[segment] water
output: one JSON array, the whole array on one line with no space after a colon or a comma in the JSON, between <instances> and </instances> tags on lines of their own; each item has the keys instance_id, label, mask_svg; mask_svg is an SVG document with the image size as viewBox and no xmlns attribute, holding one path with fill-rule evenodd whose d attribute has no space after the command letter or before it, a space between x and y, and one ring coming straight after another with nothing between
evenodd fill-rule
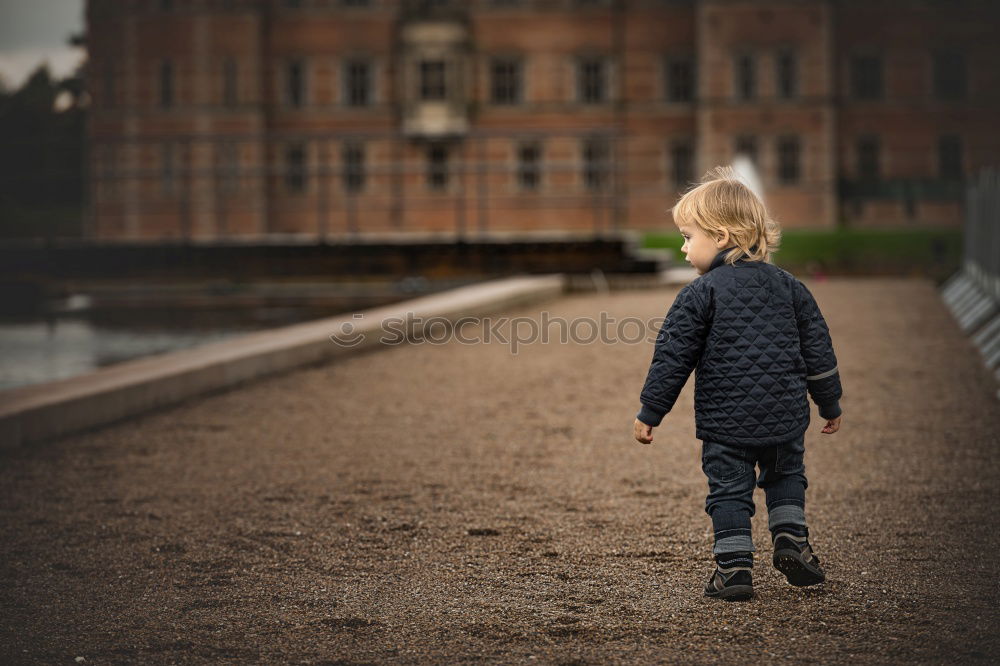
<instances>
[{"instance_id":1,"label":"water","mask_svg":"<svg viewBox=\"0 0 1000 666\"><path fill-rule=\"evenodd\" d=\"M748 156L741 153L733 159L732 166L745 185L763 202L765 201L763 184L758 171L752 160Z\"/></svg>"},{"instance_id":2,"label":"water","mask_svg":"<svg viewBox=\"0 0 1000 666\"><path fill-rule=\"evenodd\" d=\"M254 329L242 328L209 331L201 330L161 330L108 328L84 319L56 319L48 321L10 322L0 323L0 390L71 377L126 360L190 347L240 334Z\"/></svg>"},{"instance_id":3,"label":"water","mask_svg":"<svg viewBox=\"0 0 1000 666\"><path fill-rule=\"evenodd\" d=\"M331 316L354 310L353 306L342 304L322 307L308 306L263 307L223 310L185 310L174 308L127 309L67 315L0 320L0 390L31 385L75 376L127 360L189 348L255 331Z\"/></svg>"}]
</instances>

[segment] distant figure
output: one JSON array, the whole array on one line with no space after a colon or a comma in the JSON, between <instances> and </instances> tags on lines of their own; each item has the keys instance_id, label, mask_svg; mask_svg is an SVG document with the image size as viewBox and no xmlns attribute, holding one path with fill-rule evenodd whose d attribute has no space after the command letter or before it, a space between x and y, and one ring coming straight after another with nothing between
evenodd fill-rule
<instances>
[{"instance_id":1,"label":"distant figure","mask_svg":"<svg viewBox=\"0 0 1000 666\"><path fill-rule=\"evenodd\" d=\"M634 423L634 436L640 443L651 444L654 429L671 409L690 374L696 367L695 402L696 436L703 442L702 466L710 487L705 507L713 522L715 569L704 587L705 596L730 600L747 599L753 596L752 571L754 546L751 536L754 484L765 491L773 549L773 563L795 587L822 583L826 578L809 542L805 511L804 434L811 420L807 390L826 422L821 433L832 434L840 430L842 389L829 329L811 293L796 277L770 263L780 241L780 229L757 196L744 184L731 167L716 167L672 208L673 217L684 239L683 252L700 275L679 292L661 327L644 387L640 394L641 408Z\"/></svg>"}]
</instances>

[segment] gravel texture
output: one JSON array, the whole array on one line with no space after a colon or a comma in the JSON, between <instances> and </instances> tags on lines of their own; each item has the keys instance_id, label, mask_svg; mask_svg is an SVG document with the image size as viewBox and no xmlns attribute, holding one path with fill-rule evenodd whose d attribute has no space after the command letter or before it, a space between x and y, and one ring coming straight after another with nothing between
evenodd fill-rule
<instances>
[{"instance_id":1,"label":"gravel texture","mask_svg":"<svg viewBox=\"0 0 1000 666\"><path fill-rule=\"evenodd\" d=\"M813 589L792 589L772 567L761 491L754 523L756 599L738 604L704 599L700 589L711 570L711 530L693 420L693 379L647 447L631 439L638 395L652 352L651 344L532 344L513 354L504 343L404 345L276 377L117 425L28 449L0 452L1 663L172 663L239 662L354 663L500 662L541 663L815 661L830 663L989 662L1000 660L998 401L993 380L927 280L839 279L809 284L830 324L842 374L844 419L840 433L823 436L817 414L807 435L807 517L829 581ZM574 295L506 315L579 317L662 318L678 290L668 289Z\"/></svg>"}]
</instances>

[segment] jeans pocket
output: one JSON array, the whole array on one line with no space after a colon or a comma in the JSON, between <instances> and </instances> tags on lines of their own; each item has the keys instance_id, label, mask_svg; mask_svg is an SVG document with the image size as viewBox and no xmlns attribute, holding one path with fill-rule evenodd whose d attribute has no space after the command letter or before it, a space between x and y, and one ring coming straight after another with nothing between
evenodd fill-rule
<instances>
[{"instance_id":1,"label":"jeans pocket","mask_svg":"<svg viewBox=\"0 0 1000 666\"><path fill-rule=\"evenodd\" d=\"M726 448L720 445L706 442L703 448L702 463L703 470L709 479L721 483L726 483L734 481L743 475L747 469L745 460L741 450L732 448Z\"/></svg>"},{"instance_id":2,"label":"jeans pocket","mask_svg":"<svg viewBox=\"0 0 1000 666\"><path fill-rule=\"evenodd\" d=\"M804 472L804 439L800 438L777 447L775 459L775 471L782 475L800 472Z\"/></svg>"}]
</instances>

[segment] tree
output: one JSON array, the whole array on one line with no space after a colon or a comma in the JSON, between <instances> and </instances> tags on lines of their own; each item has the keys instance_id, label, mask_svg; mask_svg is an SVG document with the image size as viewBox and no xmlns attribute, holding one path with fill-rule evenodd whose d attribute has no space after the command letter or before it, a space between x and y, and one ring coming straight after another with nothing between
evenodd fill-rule
<instances>
[{"instance_id":1,"label":"tree","mask_svg":"<svg viewBox=\"0 0 1000 666\"><path fill-rule=\"evenodd\" d=\"M86 110L81 103L83 96L82 68L62 80L53 80L47 66L42 64L28 78L20 88L12 92L0 90L0 143L4 148L0 153L0 236L10 237L79 235L83 204L83 156ZM54 107L57 96L64 91L71 95L73 103L59 113Z\"/></svg>"}]
</instances>

